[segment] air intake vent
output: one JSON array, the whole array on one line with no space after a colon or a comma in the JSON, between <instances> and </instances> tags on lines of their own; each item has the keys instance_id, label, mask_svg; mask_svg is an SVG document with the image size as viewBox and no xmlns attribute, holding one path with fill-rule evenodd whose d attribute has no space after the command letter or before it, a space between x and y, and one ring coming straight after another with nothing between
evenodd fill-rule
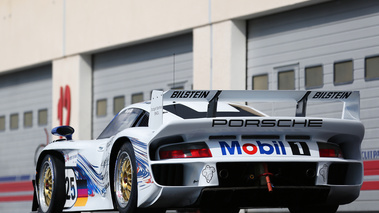
<instances>
[{"instance_id":1,"label":"air intake vent","mask_svg":"<svg viewBox=\"0 0 379 213\"><path fill-rule=\"evenodd\" d=\"M182 186L183 184L183 165L181 164L159 164L157 165L153 165L152 168L154 177L156 182L161 185L168 186Z\"/></svg>"}]
</instances>

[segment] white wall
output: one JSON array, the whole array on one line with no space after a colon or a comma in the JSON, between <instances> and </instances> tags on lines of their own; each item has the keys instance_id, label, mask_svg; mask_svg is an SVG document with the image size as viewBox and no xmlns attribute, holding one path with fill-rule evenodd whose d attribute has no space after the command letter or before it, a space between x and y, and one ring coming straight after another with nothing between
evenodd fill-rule
<instances>
[{"instance_id":1,"label":"white wall","mask_svg":"<svg viewBox=\"0 0 379 213\"><path fill-rule=\"evenodd\" d=\"M54 60L53 65L53 99L52 127L59 126L58 113L58 101L60 97L60 87L65 88L67 84L70 88L71 94L71 99L70 124L75 130L73 137L75 139L91 139L92 117L92 80L91 57L87 55L77 55L68 57L60 59ZM65 125L68 111L65 107L63 111L63 125Z\"/></svg>"},{"instance_id":2,"label":"white wall","mask_svg":"<svg viewBox=\"0 0 379 213\"><path fill-rule=\"evenodd\" d=\"M194 40L194 89L237 89L244 90L246 86L246 21L233 21L229 20L195 29L193 34Z\"/></svg>"},{"instance_id":3,"label":"white wall","mask_svg":"<svg viewBox=\"0 0 379 213\"><path fill-rule=\"evenodd\" d=\"M272 0L268 1L252 0L237 0L233 1L225 0L140 0L136 1L130 0L117 0L105 1L83 0L78 1L72 0L37 0L33 1L27 0L1 0L0 5L0 72L8 71L49 61L66 56L85 53L134 43L180 33L184 31L191 31L195 28L231 19L257 15L270 11L302 6L316 2L308 0Z\"/></svg>"}]
</instances>

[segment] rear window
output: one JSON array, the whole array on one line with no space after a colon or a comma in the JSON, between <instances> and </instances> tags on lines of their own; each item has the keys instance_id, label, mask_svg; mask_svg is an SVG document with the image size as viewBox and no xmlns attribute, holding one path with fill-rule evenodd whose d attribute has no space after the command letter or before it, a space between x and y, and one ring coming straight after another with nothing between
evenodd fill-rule
<instances>
[{"instance_id":1,"label":"rear window","mask_svg":"<svg viewBox=\"0 0 379 213\"><path fill-rule=\"evenodd\" d=\"M174 104L172 105L168 105L164 106L164 109L171 113L172 113L184 119L207 118L207 112L200 112L182 104ZM248 107L239 106L235 105L229 105L231 106L237 110L238 111L222 112L216 112L216 117L255 117L259 116L261 117L262 115L252 109Z\"/></svg>"},{"instance_id":2,"label":"rear window","mask_svg":"<svg viewBox=\"0 0 379 213\"><path fill-rule=\"evenodd\" d=\"M114 117L114 118L98 137L98 139L108 138L127 128L128 128L132 127L140 116L143 111L139 109L128 109L122 112L121 112Z\"/></svg>"}]
</instances>

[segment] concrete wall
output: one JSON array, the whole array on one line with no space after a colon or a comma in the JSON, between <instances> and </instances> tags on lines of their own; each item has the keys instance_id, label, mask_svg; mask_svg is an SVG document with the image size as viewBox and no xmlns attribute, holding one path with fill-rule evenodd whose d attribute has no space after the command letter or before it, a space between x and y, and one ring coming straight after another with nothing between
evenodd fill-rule
<instances>
[{"instance_id":1,"label":"concrete wall","mask_svg":"<svg viewBox=\"0 0 379 213\"><path fill-rule=\"evenodd\" d=\"M68 0L52 0L48 1L42 0L31 1L25 0L1 0L0 5L0 56L1 60L0 67L0 72L16 69L41 63L70 55L85 53L140 42L149 39L154 39L180 33L184 31L191 31L195 28L231 19L257 15L265 12L314 3L308 0L273 0L269 1L249 0L237 0L232 2L228 0L159 0L155 1L143 0L134 1L130 0L95 1L91 0L72 1Z\"/></svg>"},{"instance_id":2,"label":"concrete wall","mask_svg":"<svg viewBox=\"0 0 379 213\"><path fill-rule=\"evenodd\" d=\"M233 21L229 20L198 28L194 30L194 89L239 89L244 90L246 86L246 22L242 20L237 20Z\"/></svg>"},{"instance_id":3,"label":"concrete wall","mask_svg":"<svg viewBox=\"0 0 379 213\"><path fill-rule=\"evenodd\" d=\"M66 92L66 86L70 87L71 103L70 111L67 107L63 108L63 125L65 125L67 121L67 114L70 113L70 124L76 131L74 135L74 139L91 139L92 111L92 80L91 57L88 55L76 55L59 59L53 61L53 70L52 81L54 82L53 91L53 96L52 127L59 126L58 113L58 102L61 97L60 94L61 87Z\"/></svg>"}]
</instances>

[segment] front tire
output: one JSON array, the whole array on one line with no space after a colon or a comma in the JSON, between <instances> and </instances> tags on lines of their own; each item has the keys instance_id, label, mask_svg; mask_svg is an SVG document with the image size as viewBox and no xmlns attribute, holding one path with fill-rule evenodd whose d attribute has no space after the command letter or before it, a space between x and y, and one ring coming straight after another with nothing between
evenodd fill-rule
<instances>
[{"instance_id":1,"label":"front tire","mask_svg":"<svg viewBox=\"0 0 379 213\"><path fill-rule=\"evenodd\" d=\"M113 196L115 200L115 203L119 212L124 213L129 213L133 212L136 208L137 198L137 183L136 166L136 162L134 153L132 145L129 143L124 143L121 147L117 155L114 170L114 185Z\"/></svg>"},{"instance_id":2,"label":"front tire","mask_svg":"<svg viewBox=\"0 0 379 213\"><path fill-rule=\"evenodd\" d=\"M65 202L65 184L64 177L65 179L64 168L64 164L63 160L56 157L52 155L46 155L43 160L40 167L38 178L38 192L39 208L39 212L44 213L55 213L62 212Z\"/></svg>"}]
</instances>

